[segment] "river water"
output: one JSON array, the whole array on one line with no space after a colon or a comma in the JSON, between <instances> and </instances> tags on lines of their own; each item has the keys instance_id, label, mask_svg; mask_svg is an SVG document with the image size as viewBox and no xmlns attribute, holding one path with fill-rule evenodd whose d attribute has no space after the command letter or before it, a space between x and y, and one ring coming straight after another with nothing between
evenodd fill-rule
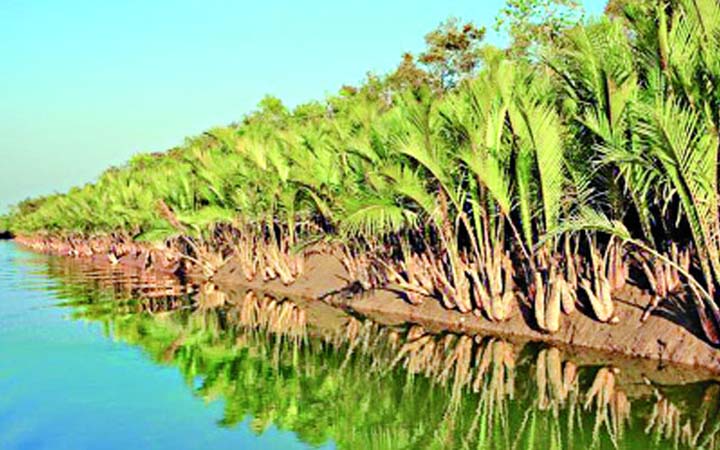
<instances>
[{"instance_id":1,"label":"river water","mask_svg":"<svg viewBox=\"0 0 720 450\"><path fill-rule=\"evenodd\" d=\"M720 448L720 384L709 375L676 367L661 367L655 362L612 359L586 352L483 337L430 333L417 326L380 324L343 314L323 304L276 298L257 292L223 291L212 285L187 287L169 279L149 279L145 274L83 266L74 261L28 253L10 242L0 242L0 449L158 449L291 448L398 449L447 448L459 449Z\"/></svg>"}]
</instances>

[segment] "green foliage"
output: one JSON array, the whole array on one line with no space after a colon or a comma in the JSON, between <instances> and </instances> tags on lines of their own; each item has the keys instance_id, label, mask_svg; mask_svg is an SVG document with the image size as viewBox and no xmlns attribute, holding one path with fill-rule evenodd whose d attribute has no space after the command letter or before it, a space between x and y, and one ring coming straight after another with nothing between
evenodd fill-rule
<instances>
[{"instance_id":1,"label":"green foliage","mask_svg":"<svg viewBox=\"0 0 720 450\"><path fill-rule=\"evenodd\" d=\"M452 19L427 36L428 48L419 58L420 66L412 55L406 55L397 70L385 77L370 75L360 87L347 86L323 103L307 103L290 111L276 98L267 96L242 124L216 128L167 153L138 155L124 167L108 169L96 182L62 194L27 200L14 207L4 222L15 233L102 234L120 232L140 239L161 240L175 233L156 208L161 199L190 231L199 236L219 223L232 225L272 222L310 240L322 234L377 240L388 234L415 231L431 242L442 234L445 245L464 251L484 236L513 232L513 239L499 239L508 250L530 254L540 245L552 246L555 234L590 209L624 227L630 237L661 253L669 242L694 243L708 289L720 279L720 212L718 208L717 168L720 122L720 6L713 0L674 0L656 6L645 2L613 2L611 15L575 26L575 2L545 1L509 2L502 19L514 37L543 47L542 59L480 46L485 31ZM433 89L433 77L448 90Z\"/></svg>"},{"instance_id":2,"label":"green foliage","mask_svg":"<svg viewBox=\"0 0 720 450\"><path fill-rule=\"evenodd\" d=\"M583 14L580 2L576 0L508 0L505 7L501 11L496 20L495 29L505 31L512 38L511 52L516 55L523 56L533 52L538 44L546 45L559 38L563 31L576 24L581 20Z\"/></svg>"},{"instance_id":3,"label":"green foliage","mask_svg":"<svg viewBox=\"0 0 720 450\"><path fill-rule=\"evenodd\" d=\"M2 215L4 216L0 216L0 234L6 233L9 232L10 228L11 217L8 215Z\"/></svg>"}]
</instances>

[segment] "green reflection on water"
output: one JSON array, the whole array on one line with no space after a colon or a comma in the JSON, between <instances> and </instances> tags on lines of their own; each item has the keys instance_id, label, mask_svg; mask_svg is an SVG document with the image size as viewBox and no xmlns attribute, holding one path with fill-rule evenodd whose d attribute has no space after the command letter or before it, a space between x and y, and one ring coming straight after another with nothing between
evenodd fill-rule
<instances>
[{"instance_id":1,"label":"green reflection on water","mask_svg":"<svg viewBox=\"0 0 720 450\"><path fill-rule=\"evenodd\" d=\"M218 426L232 427L251 417L253 430L260 433L271 425L294 432L306 443L319 445L332 440L339 448L356 449L381 448L500 448L584 449L593 448L718 448L720 384L680 368L652 369L654 362L611 363L568 350L507 342L496 338L430 334L418 326L385 326L343 314L320 303L296 302L251 292L223 292L208 284L191 293L167 280L147 280L141 275L88 269L53 258L46 267L49 275L62 281L57 291L76 319L102 323L107 336L142 348L155 363L177 367L193 394L207 400L224 400L224 415Z\"/></svg>"}]
</instances>

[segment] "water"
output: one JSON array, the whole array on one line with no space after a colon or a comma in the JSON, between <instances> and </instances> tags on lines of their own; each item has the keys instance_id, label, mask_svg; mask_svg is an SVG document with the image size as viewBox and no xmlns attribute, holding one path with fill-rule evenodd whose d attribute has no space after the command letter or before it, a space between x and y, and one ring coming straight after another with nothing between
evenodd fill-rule
<instances>
[{"instance_id":1,"label":"water","mask_svg":"<svg viewBox=\"0 0 720 450\"><path fill-rule=\"evenodd\" d=\"M145 345L153 346L150 335L129 345L127 335L108 336L103 321L72 319L73 309L57 307L62 295L67 300L94 300L98 298L63 284L61 280L50 276L45 259L20 251L10 242L0 242L0 449L139 449L308 448L294 432L270 426L261 433L256 433L252 416L240 417L233 426L224 426L225 410L229 407L223 398L212 399L199 397L184 377L186 372L173 364L157 364L151 357ZM332 441L326 441L326 447L333 447Z\"/></svg>"},{"instance_id":2,"label":"water","mask_svg":"<svg viewBox=\"0 0 720 450\"><path fill-rule=\"evenodd\" d=\"M168 279L147 279L143 274L94 269L66 260L32 255L7 242L0 242L0 449L31 448L105 449L116 448L345 448L349 449L504 448L720 448L720 385L708 375L646 361L619 361L585 352L499 340L495 338L431 334L416 326L385 326L340 313L322 304L273 298L260 293L219 291L214 285L197 286L192 292Z\"/></svg>"}]
</instances>

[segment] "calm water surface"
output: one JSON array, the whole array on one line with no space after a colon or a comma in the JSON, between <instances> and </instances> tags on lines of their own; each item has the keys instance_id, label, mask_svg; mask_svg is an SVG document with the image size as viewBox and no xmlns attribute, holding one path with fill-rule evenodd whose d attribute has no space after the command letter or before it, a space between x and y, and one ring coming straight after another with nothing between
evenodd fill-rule
<instances>
[{"instance_id":1,"label":"calm water surface","mask_svg":"<svg viewBox=\"0 0 720 450\"><path fill-rule=\"evenodd\" d=\"M269 448L286 449L311 447L290 430L280 430L271 423L258 424L250 413L238 416L235 423L226 424L226 410L232 408L222 396L214 397L198 393L203 380L188 379L187 368L155 360L152 347L164 344L165 335L142 337L142 330L130 344L124 330L108 334L107 321L74 319L75 309L58 307L59 303L71 301L92 301L100 296L64 285L63 279L51 274L46 259L20 250L12 243L0 241L0 449L178 449ZM324 447L334 447L331 440L323 441ZM112 320L124 320L120 315Z\"/></svg>"},{"instance_id":2,"label":"calm water surface","mask_svg":"<svg viewBox=\"0 0 720 450\"><path fill-rule=\"evenodd\" d=\"M324 448L373 449L459 448L463 449L720 448L720 385L708 375L646 361L619 361L583 352L506 341L489 337L432 334L417 326L383 325L345 315L321 304L273 298L258 292L221 292L213 285L186 287L172 280L148 279L142 274L80 266L77 262L31 254L8 242L0 242L0 449L122 449Z\"/></svg>"}]
</instances>

